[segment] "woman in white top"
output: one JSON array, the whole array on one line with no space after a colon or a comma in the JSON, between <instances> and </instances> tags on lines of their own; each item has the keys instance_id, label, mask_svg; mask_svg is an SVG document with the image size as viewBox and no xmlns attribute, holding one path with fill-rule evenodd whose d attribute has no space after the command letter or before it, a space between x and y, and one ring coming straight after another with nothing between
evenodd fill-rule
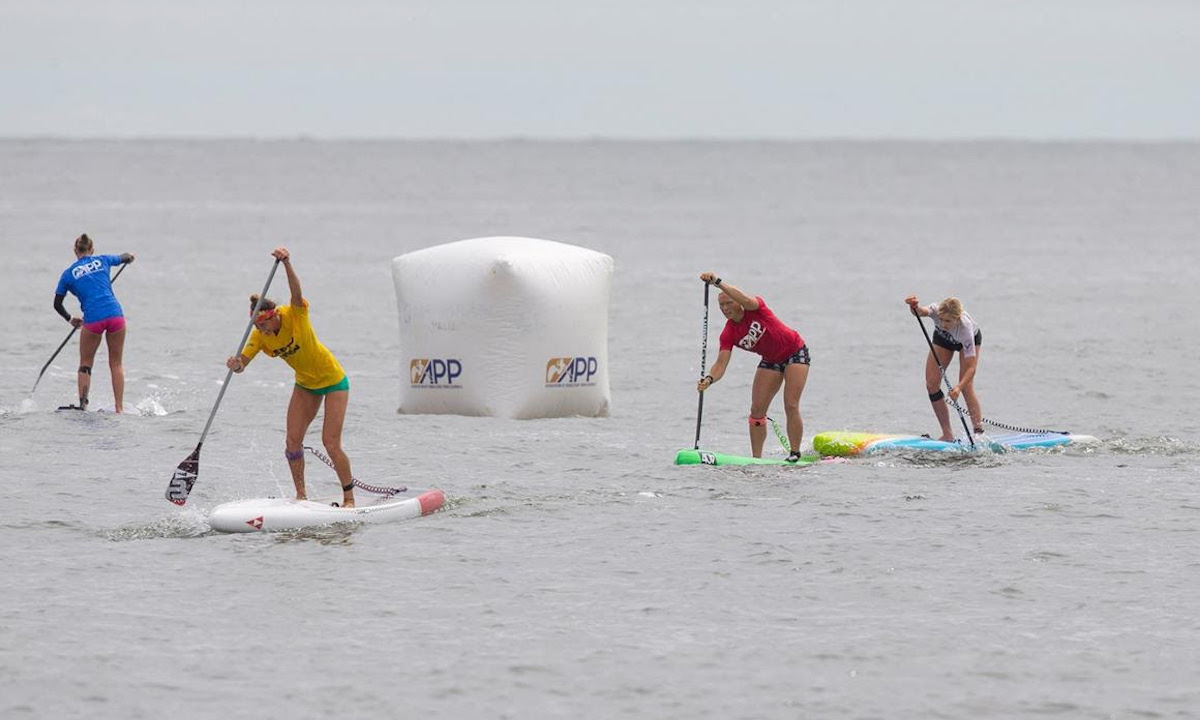
<instances>
[{"instance_id":1,"label":"woman in white top","mask_svg":"<svg viewBox=\"0 0 1200 720\"><path fill-rule=\"evenodd\" d=\"M941 374L939 367L948 369L955 352L959 352L959 379L949 392L950 400L957 400L960 394L964 397L972 420L974 434L983 433L983 417L973 383L977 370L982 335L980 329L964 309L960 300L954 297L948 297L940 303L921 306L916 296L910 296L905 299L914 315L934 318L935 328L932 341L936 358L932 352L927 358L925 373L926 388L941 430L940 440L953 442L955 438L950 421L948 409L943 401L945 395L940 388Z\"/></svg>"}]
</instances>

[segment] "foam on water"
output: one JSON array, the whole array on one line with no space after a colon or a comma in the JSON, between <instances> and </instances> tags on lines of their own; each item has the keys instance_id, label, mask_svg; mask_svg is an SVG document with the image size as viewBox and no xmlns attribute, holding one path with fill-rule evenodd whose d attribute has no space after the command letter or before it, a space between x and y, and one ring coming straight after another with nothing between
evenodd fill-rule
<instances>
[{"instance_id":1,"label":"foam on water","mask_svg":"<svg viewBox=\"0 0 1200 720\"><path fill-rule=\"evenodd\" d=\"M211 532L203 513L192 508L160 518L148 523L133 523L116 528L99 531L100 536L108 540L119 542L171 538L194 538L203 536Z\"/></svg>"},{"instance_id":2,"label":"foam on water","mask_svg":"<svg viewBox=\"0 0 1200 720\"><path fill-rule=\"evenodd\" d=\"M164 416L169 413L156 396L147 396L138 401L135 405L136 410L139 415L146 416Z\"/></svg>"}]
</instances>

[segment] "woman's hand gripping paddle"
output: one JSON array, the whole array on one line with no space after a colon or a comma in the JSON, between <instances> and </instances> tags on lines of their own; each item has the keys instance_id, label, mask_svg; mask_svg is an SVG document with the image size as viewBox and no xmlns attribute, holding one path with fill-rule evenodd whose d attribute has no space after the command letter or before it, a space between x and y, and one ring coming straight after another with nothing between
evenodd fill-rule
<instances>
[{"instance_id":1,"label":"woman's hand gripping paddle","mask_svg":"<svg viewBox=\"0 0 1200 720\"><path fill-rule=\"evenodd\" d=\"M198 443L194 450L177 468L165 492L165 498L179 506L184 505L198 477L200 450L209 431L234 371L230 367L211 411ZM235 351L235 355L241 352L254 326L254 321L272 282L275 273L280 263L278 258L273 265L258 301L251 313L251 318Z\"/></svg>"}]
</instances>

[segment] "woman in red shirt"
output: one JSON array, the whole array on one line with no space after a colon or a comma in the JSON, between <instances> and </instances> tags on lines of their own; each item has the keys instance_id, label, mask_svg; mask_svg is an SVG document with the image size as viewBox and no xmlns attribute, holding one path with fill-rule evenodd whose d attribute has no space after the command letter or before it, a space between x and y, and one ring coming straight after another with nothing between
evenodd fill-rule
<instances>
[{"instance_id":1,"label":"woman in red shirt","mask_svg":"<svg viewBox=\"0 0 1200 720\"><path fill-rule=\"evenodd\" d=\"M698 390L702 392L722 378L730 360L732 348L736 346L762 356L754 377L749 418L749 430L753 457L760 457L766 436L766 414L781 385L784 389L784 407L787 419L787 433L790 446L789 462L798 462L803 434L803 422L800 410L800 401L808 376L810 365L809 349L800 334L779 320L760 296L751 297L735 286L725 283L711 271L700 274L700 279L719 288L718 304L727 321L720 337L720 350L709 374L699 381Z\"/></svg>"}]
</instances>

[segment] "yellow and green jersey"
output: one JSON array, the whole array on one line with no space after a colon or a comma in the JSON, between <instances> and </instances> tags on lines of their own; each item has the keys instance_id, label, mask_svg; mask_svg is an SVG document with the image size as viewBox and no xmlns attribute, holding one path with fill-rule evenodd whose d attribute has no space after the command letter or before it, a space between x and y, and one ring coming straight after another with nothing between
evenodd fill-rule
<instances>
[{"instance_id":1,"label":"yellow and green jersey","mask_svg":"<svg viewBox=\"0 0 1200 720\"><path fill-rule=\"evenodd\" d=\"M269 356L283 358L294 371L296 384L308 389L321 389L338 383L345 377L345 373L335 357L317 338L309 320L308 303L305 299L303 306L283 305L276 308L281 324L279 334L272 336L261 333L257 328L253 330L241 354L250 360L260 351L265 351Z\"/></svg>"}]
</instances>

